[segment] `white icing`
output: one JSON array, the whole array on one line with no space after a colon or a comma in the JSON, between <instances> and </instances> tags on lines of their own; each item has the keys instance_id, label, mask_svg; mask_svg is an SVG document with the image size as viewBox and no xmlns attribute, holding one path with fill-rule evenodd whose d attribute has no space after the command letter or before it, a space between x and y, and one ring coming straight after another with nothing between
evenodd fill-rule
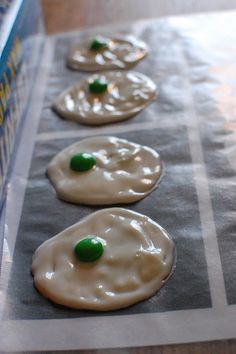
<instances>
[{"instance_id":1,"label":"white icing","mask_svg":"<svg viewBox=\"0 0 236 354\"><path fill-rule=\"evenodd\" d=\"M99 137L87 138L64 149L53 158L48 167L48 175L56 190L58 196L62 199L74 203L96 205L108 205L120 203L129 203L134 202L143 198L153 190L161 176L162 168L159 154L148 147L133 143L126 140L113 137L105 137ZM83 152L91 153L96 158L96 164L91 170L84 172L77 172L70 169L70 161L72 156Z\"/></svg>"},{"instance_id":2,"label":"white icing","mask_svg":"<svg viewBox=\"0 0 236 354\"><path fill-rule=\"evenodd\" d=\"M102 49L98 51L94 51L90 49L90 45L92 40L91 38L86 40L79 45L77 45L70 50L67 61L68 66L73 69L83 71L94 71L116 69L128 69L135 65L147 55L148 51L146 44L142 41L130 36L131 37L119 38L113 38L107 39L108 43L108 48Z\"/></svg>"},{"instance_id":3,"label":"white icing","mask_svg":"<svg viewBox=\"0 0 236 354\"><path fill-rule=\"evenodd\" d=\"M43 243L37 250L33 258L32 270L35 285L42 295L59 304L74 308L105 311L123 308L150 297L164 284L173 269L174 255L174 244L163 228L146 216L127 210L119 208L110 208L96 212ZM104 240L104 253L96 262L81 262L77 260L73 250L76 243L89 235L96 235Z\"/></svg>"},{"instance_id":4,"label":"white icing","mask_svg":"<svg viewBox=\"0 0 236 354\"><path fill-rule=\"evenodd\" d=\"M56 100L53 107L56 112L64 118L84 124L93 125L98 125L107 123L111 123L127 119L143 109L152 101L156 98L156 86L153 81L146 76L136 72L121 72L116 71L112 72L105 72L101 74L94 74L79 82L61 94ZM108 88L106 92L98 94L90 93L89 88L89 83L98 78L103 78L109 82Z\"/></svg>"}]
</instances>

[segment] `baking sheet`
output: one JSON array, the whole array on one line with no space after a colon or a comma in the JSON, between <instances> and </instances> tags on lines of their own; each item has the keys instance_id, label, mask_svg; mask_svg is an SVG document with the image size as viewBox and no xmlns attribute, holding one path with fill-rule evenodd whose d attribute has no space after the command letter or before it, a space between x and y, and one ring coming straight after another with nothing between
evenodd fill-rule
<instances>
[{"instance_id":1,"label":"baking sheet","mask_svg":"<svg viewBox=\"0 0 236 354\"><path fill-rule=\"evenodd\" d=\"M236 282L234 265L235 209L235 113L234 100L236 69L234 62L236 47L234 24L235 13L222 14L141 22L122 27L95 29L93 33L135 34L150 46L150 55L134 69L151 77L158 84L159 95L155 102L135 117L125 122L99 127L87 127L60 119L50 108L55 97L64 89L86 75L68 70L65 65L65 56L71 44L88 35L88 32L63 34L47 39L41 65L16 162L15 171L9 191L5 229L6 233L7 256L3 258L1 285L1 306L0 345L3 350L60 350L154 345L235 337L234 327ZM40 296L34 287L30 272L31 258L36 248L44 241L98 208L72 205L58 200L45 174L47 164L55 153L70 144L85 137L95 135L114 135L149 146L160 152L165 168L164 177L159 187L143 200L125 207L146 214L162 225L173 237L177 250L177 262L175 272L161 291L150 299L123 310L106 313L72 310L57 306ZM225 25L219 34L219 20Z\"/></svg>"}]
</instances>

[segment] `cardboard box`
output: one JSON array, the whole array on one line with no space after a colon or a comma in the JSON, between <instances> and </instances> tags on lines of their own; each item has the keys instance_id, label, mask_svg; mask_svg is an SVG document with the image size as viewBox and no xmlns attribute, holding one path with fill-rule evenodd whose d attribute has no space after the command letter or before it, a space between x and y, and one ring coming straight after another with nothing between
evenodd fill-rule
<instances>
[{"instance_id":1,"label":"cardboard box","mask_svg":"<svg viewBox=\"0 0 236 354\"><path fill-rule=\"evenodd\" d=\"M0 4L0 214L3 205L6 193L6 186L10 172L10 168L17 142L24 119L25 111L26 111L36 66L39 57L38 53L39 49L42 44L43 24L41 10L39 1L35 0L2 0Z\"/></svg>"}]
</instances>

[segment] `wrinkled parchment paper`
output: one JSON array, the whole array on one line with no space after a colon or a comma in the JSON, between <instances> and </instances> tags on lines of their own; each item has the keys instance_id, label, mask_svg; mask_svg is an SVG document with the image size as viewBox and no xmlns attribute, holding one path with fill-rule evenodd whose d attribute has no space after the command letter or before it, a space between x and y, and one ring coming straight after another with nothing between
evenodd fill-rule
<instances>
[{"instance_id":1,"label":"wrinkled parchment paper","mask_svg":"<svg viewBox=\"0 0 236 354\"><path fill-rule=\"evenodd\" d=\"M37 79L16 161L14 173L9 191L5 224L5 244L2 264L0 346L5 350L60 350L154 345L235 337L234 326L236 295L235 231L236 227L235 211L236 177L236 102L235 98L236 88L236 12L226 14L206 15L139 22L126 26L114 28L100 28L92 31L63 34L48 38L44 49L40 71ZM58 199L46 175L47 164L56 153L67 146L85 137L95 135L113 135L151 147L159 152L164 164L164 175L160 186L143 200L125 207L147 215L164 227L172 237L176 245L177 259L175 271L165 286L154 297L126 309L105 313L74 310L55 305L41 296L34 287L30 271L32 256L37 247L46 240L99 208L69 204ZM147 43L150 48L149 56L133 69L151 77L158 86L158 99L136 116L124 122L98 127L89 127L60 119L50 108L55 97L86 74L68 70L64 62L70 46L86 36L93 34L112 34L133 34Z\"/></svg>"}]
</instances>

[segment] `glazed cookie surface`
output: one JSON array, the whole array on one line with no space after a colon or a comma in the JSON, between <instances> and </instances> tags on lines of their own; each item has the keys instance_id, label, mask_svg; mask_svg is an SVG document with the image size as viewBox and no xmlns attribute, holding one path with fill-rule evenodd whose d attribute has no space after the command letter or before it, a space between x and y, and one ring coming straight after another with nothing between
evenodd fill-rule
<instances>
[{"instance_id":1,"label":"glazed cookie surface","mask_svg":"<svg viewBox=\"0 0 236 354\"><path fill-rule=\"evenodd\" d=\"M119 309L129 306L154 295L166 281L172 271L174 263L175 248L173 242L167 233L162 227L146 216L121 208L110 208L101 210L90 215L42 244L36 251L33 257L32 270L35 286L43 296L58 304L73 308L103 311ZM96 259L91 259L98 244L101 251Z\"/></svg>"},{"instance_id":2,"label":"glazed cookie surface","mask_svg":"<svg viewBox=\"0 0 236 354\"><path fill-rule=\"evenodd\" d=\"M122 203L131 203L140 200L150 193L157 185L161 177L162 171L162 166L159 154L151 148L114 137L101 136L87 138L67 147L56 155L49 164L48 169L48 176L52 183L59 198L69 202L81 204L96 205L110 205Z\"/></svg>"},{"instance_id":3,"label":"glazed cookie surface","mask_svg":"<svg viewBox=\"0 0 236 354\"><path fill-rule=\"evenodd\" d=\"M101 74L95 74L90 76L74 85L61 94L54 102L53 108L62 118L78 122L78 123L90 125L97 125L121 121L131 117L139 112L156 99L157 93L157 89L155 83L145 75L133 71L127 72L112 71L114 72L105 72Z\"/></svg>"},{"instance_id":4,"label":"glazed cookie surface","mask_svg":"<svg viewBox=\"0 0 236 354\"><path fill-rule=\"evenodd\" d=\"M131 36L127 37L114 38L110 38L98 36L94 38L90 38L71 48L67 59L67 63L70 68L81 71L100 71L118 69L128 69L132 67L145 57L148 52L148 48L144 42Z\"/></svg>"}]
</instances>

